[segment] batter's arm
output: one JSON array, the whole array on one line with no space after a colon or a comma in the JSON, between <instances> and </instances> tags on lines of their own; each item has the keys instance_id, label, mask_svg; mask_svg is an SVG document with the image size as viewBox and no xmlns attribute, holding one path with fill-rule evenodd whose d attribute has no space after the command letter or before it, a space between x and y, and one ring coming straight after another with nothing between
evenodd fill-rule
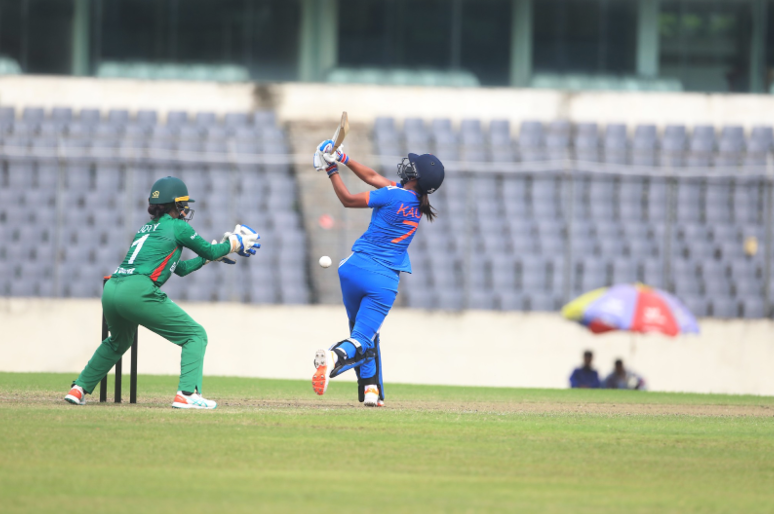
<instances>
[{"instance_id":1,"label":"batter's arm","mask_svg":"<svg viewBox=\"0 0 774 514\"><path fill-rule=\"evenodd\" d=\"M376 188L381 188L394 185L394 183L381 175L369 167L356 161L350 157L345 165L359 178L366 183Z\"/></svg>"},{"instance_id":2,"label":"batter's arm","mask_svg":"<svg viewBox=\"0 0 774 514\"><path fill-rule=\"evenodd\" d=\"M351 194L338 173L333 173L330 178L334 191L344 207L349 208L364 208L368 207L368 201L369 193L365 193Z\"/></svg>"}]
</instances>

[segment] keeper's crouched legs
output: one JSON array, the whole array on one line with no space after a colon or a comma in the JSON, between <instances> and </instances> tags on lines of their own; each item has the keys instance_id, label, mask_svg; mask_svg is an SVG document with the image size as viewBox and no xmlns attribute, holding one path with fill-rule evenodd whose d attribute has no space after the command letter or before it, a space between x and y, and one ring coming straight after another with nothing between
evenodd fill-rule
<instances>
[{"instance_id":1,"label":"keeper's crouched legs","mask_svg":"<svg viewBox=\"0 0 774 514\"><path fill-rule=\"evenodd\" d=\"M181 347L181 372L178 390L185 392L197 392L202 395L203 362L208 340L205 329L188 315L183 309L173 302L161 290L156 290L153 295L153 302L138 315L140 324L173 343Z\"/></svg>"},{"instance_id":2,"label":"keeper's crouched legs","mask_svg":"<svg viewBox=\"0 0 774 514\"><path fill-rule=\"evenodd\" d=\"M113 323L110 337L103 340L79 376L72 384L83 388L84 392L91 394L96 386L107 374L124 354L132 345L137 328L136 324L122 320L124 323Z\"/></svg>"},{"instance_id":3,"label":"keeper's crouched legs","mask_svg":"<svg viewBox=\"0 0 774 514\"><path fill-rule=\"evenodd\" d=\"M189 392L198 391L200 395L202 391L203 371L203 363L208 341L206 332L202 326L195 322L193 333L186 342L181 345L182 349L181 354L181 373L180 377L179 390Z\"/></svg>"}]
</instances>

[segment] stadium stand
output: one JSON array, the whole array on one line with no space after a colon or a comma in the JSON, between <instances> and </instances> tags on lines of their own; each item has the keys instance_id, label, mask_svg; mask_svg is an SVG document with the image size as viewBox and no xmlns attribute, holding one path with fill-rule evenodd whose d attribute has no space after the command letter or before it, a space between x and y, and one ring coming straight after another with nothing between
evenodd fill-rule
<instances>
[{"instance_id":1,"label":"stadium stand","mask_svg":"<svg viewBox=\"0 0 774 514\"><path fill-rule=\"evenodd\" d=\"M613 283L639 281L676 293L697 316L758 318L771 315L769 292L771 243L767 235L770 192L763 172L774 141L771 127L754 127L746 136L742 127L672 126L637 125L630 133L625 125L526 121L514 128L506 121L463 120L457 128L447 119L427 120L378 118L372 134L386 171L392 174L397 157L408 152L432 152L448 163L446 183L431 199L441 214L436 223L421 227L410 250L415 274L402 278L405 304L416 308L554 311L577 294ZM168 112L163 123L155 111L111 111L27 108L20 112L0 107L0 238L0 296L97 297L103 275L110 273L122 259L135 229L146 220L147 193L154 179L167 173L182 177L197 199L194 227L214 238L238 221L255 222L265 244L254 262L239 261L235 269L212 265L184 280L173 279L164 287L174 299L306 304L312 297L308 280L306 241L294 178L284 156L290 153L286 137L271 111L229 114ZM32 225L41 232L41 241L31 250L25 233Z\"/></svg>"},{"instance_id":2,"label":"stadium stand","mask_svg":"<svg viewBox=\"0 0 774 514\"><path fill-rule=\"evenodd\" d=\"M57 108L47 113L41 108L25 108L18 117L12 107L0 109L0 236L4 243L0 248L0 296L99 297L103 276L111 273L120 263L136 230L149 218L146 211L149 189L156 178L170 174L183 178L196 201L193 226L206 237L217 238L237 222L253 224L261 234L264 246L250 262L240 258L232 270L221 264L207 266L183 280L173 277L164 287L173 299L237 301L260 303L309 303L310 297L306 266L306 239L298 214L294 178L288 164L272 164L262 152L264 147L286 155L287 141L272 112L228 113L221 122L215 114L170 112L162 125L156 112L113 110L104 115L97 110ZM186 250L183 259L193 255Z\"/></svg>"},{"instance_id":3,"label":"stadium stand","mask_svg":"<svg viewBox=\"0 0 774 514\"><path fill-rule=\"evenodd\" d=\"M380 118L374 124L374 137L387 173L396 155L430 151L446 162L461 161L460 166L448 166L446 183L431 199L441 214L436 223L420 229L410 250L416 273L403 279L407 305L420 308L468 308L554 311L576 294L614 283L639 281L677 293L698 316L754 318L767 315L765 243L766 190L761 167L772 147L771 127L755 127L746 139L741 126L724 127L718 135L711 126L667 126L659 138L655 125L638 125L630 137L625 126L613 124L601 128L593 124L522 122L515 139L507 121L492 121L486 131L479 120L464 120L456 133L448 120L406 120L401 131L391 118ZM758 245L754 252L750 246L751 239Z\"/></svg>"}]
</instances>

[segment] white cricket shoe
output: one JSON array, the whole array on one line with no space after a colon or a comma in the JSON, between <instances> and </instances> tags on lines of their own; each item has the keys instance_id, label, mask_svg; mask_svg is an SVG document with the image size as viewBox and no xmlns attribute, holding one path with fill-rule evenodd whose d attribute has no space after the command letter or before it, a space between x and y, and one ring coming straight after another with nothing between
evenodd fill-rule
<instances>
[{"instance_id":1,"label":"white cricket shoe","mask_svg":"<svg viewBox=\"0 0 774 514\"><path fill-rule=\"evenodd\" d=\"M379 407L385 404L380 400L378 386L374 385L369 385L365 387L364 396L364 406L369 407Z\"/></svg>"},{"instance_id":2,"label":"white cricket shoe","mask_svg":"<svg viewBox=\"0 0 774 514\"><path fill-rule=\"evenodd\" d=\"M316 369L312 379L313 390L319 395L323 395L326 391L330 380L329 373L334 368L336 361L333 351L321 349L316 352L314 360L314 365Z\"/></svg>"},{"instance_id":3,"label":"white cricket shoe","mask_svg":"<svg viewBox=\"0 0 774 514\"><path fill-rule=\"evenodd\" d=\"M184 395L181 391L178 391L172 404L172 408L189 409L216 409L218 404L214 401L205 399L199 393L194 393L189 396Z\"/></svg>"},{"instance_id":4,"label":"white cricket shoe","mask_svg":"<svg viewBox=\"0 0 774 514\"><path fill-rule=\"evenodd\" d=\"M73 385L70 392L63 398L68 402L75 405L85 405L86 403L84 390L79 386Z\"/></svg>"}]
</instances>

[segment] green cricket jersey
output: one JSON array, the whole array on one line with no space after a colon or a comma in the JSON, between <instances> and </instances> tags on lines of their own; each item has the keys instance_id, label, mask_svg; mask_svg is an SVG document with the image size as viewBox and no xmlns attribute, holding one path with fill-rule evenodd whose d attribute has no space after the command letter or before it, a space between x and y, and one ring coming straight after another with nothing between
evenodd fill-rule
<instances>
[{"instance_id":1,"label":"green cricket jersey","mask_svg":"<svg viewBox=\"0 0 774 514\"><path fill-rule=\"evenodd\" d=\"M198 235L186 221L164 214L160 219L150 221L138 231L124 260L111 277L119 277L133 275L147 275L158 286L164 285L173 272L179 276L184 276L201 268L207 260L212 261L229 253L231 247L229 242L218 244L211 244ZM183 247L193 250L199 257L180 262Z\"/></svg>"}]
</instances>

